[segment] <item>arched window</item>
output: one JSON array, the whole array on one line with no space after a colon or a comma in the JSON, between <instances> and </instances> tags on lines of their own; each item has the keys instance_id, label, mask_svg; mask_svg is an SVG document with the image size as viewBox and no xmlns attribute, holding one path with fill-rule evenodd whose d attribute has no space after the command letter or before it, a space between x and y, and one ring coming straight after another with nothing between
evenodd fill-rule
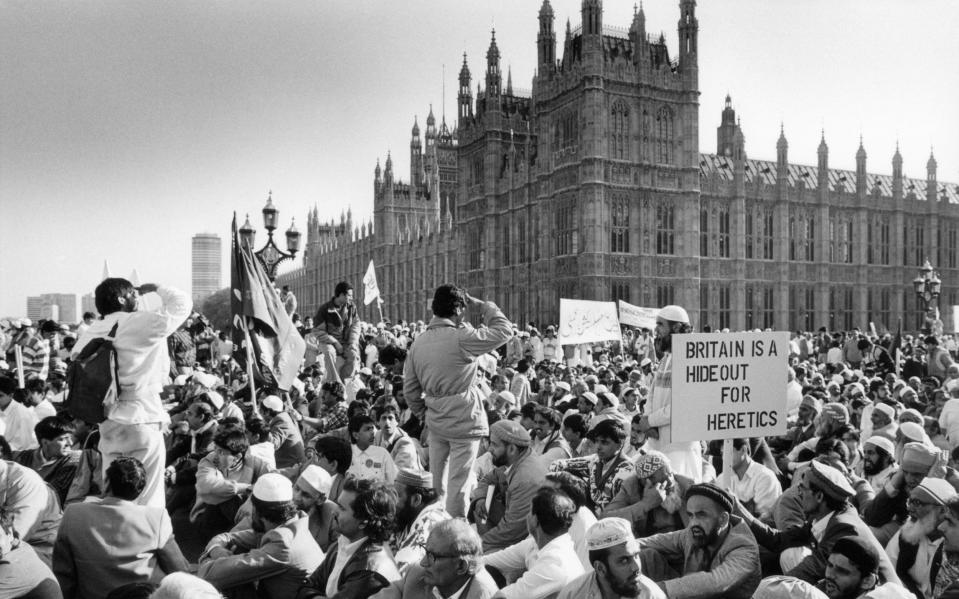
<instances>
[{"instance_id":1,"label":"arched window","mask_svg":"<svg viewBox=\"0 0 959 599\"><path fill-rule=\"evenodd\" d=\"M648 161L652 160L652 153L650 147L650 141L652 133L652 118L647 110L643 110L642 115L641 148L641 156L643 160Z\"/></svg>"},{"instance_id":2,"label":"arched window","mask_svg":"<svg viewBox=\"0 0 959 599\"><path fill-rule=\"evenodd\" d=\"M629 110L625 102L617 101L612 107L610 123L609 148L610 158L618 160L629 160Z\"/></svg>"},{"instance_id":3,"label":"arched window","mask_svg":"<svg viewBox=\"0 0 959 599\"><path fill-rule=\"evenodd\" d=\"M672 148L674 137L674 127L672 111L669 108L664 106L657 112L656 121L656 159L658 163L668 164L672 162Z\"/></svg>"}]
</instances>

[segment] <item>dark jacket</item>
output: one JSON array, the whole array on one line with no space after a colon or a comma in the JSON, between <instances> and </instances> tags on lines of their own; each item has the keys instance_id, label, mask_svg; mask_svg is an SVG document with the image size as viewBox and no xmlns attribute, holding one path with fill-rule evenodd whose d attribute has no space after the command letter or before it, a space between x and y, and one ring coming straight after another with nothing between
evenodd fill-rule
<instances>
[{"instance_id":1,"label":"dark jacket","mask_svg":"<svg viewBox=\"0 0 959 599\"><path fill-rule=\"evenodd\" d=\"M366 599L401 577L389 550L384 543L374 543L368 540L360 547L343 568L336 586L338 592L327 599ZM324 560L309 578L297 594L295 599L307 599L325 596L327 583L335 565L339 542L332 544Z\"/></svg>"},{"instance_id":2,"label":"dark jacket","mask_svg":"<svg viewBox=\"0 0 959 599\"><path fill-rule=\"evenodd\" d=\"M880 557L879 575L882 582L891 582L902 584L885 550L852 506L848 506L842 510L833 513L826 526L821 541L817 542L812 534L810 523L781 530L774 529L755 519L750 522L750 527L760 545L771 551L778 553L787 548L807 545L812 547L812 554L803 559L797 566L785 574L815 584L824 577L827 559L835 542L844 537L855 536L873 545Z\"/></svg>"},{"instance_id":3,"label":"dark jacket","mask_svg":"<svg viewBox=\"0 0 959 599\"><path fill-rule=\"evenodd\" d=\"M351 303L346 304L345 317L341 316L340 312L331 299L319 307L314 318L314 329L317 333L319 343L331 344L329 338L333 338L344 347L357 346L359 342L360 322L355 304Z\"/></svg>"}]
</instances>

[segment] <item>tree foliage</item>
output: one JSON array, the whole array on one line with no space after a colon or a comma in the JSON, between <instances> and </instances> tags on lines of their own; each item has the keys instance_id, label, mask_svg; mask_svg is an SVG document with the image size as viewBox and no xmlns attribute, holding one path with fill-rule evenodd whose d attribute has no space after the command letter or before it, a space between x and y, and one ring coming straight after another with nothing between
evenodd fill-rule
<instances>
[{"instance_id":1,"label":"tree foliage","mask_svg":"<svg viewBox=\"0 0 959 599\"><path fill-rule=\"evenodd\" d=\"M230 329L231 307L230 295L231 289L228 287L217 291L206 298L202 303L202 308L201 313L208 319L215 330L226 331Z\"/></svg>"}]
</instances>

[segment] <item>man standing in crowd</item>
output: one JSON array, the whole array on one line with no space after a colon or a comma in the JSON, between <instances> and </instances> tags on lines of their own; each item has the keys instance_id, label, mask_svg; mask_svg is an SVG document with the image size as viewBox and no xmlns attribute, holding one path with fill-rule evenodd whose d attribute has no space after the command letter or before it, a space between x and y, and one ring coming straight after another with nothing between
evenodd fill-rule
<instances>
[{"instance_id":1,"label":"man standing in crowd","mask_svg":"<svg viewBox=\"0 0 959 599\"><path fill-rule=\"evenodd\" d=\"M333 298L319 307L314 319L314 327L313 331L316 336L320 354L323 356L327 381L341 382L353 376L360 360L359 343L361 324L353 298L353 287L344 280L335 286ZM342 365L338 365L338 359L342 359Z\"/></svg>"},{"instance_id":2,"label":"man standing in crowd","mask_svg":"<svg viewBox=\"0 0 959 599\"><path fill-rule=\"evenodd\" d=\"M119 456L135 457L142 463L147 474L146 487L137 499L137 503L162 507L165 503L164 481L165 451L163 432L170 419L162 405L160 397L165 378L170 369L170 359L167 349L167 339L191 313L192 303L188 295L178 289L147 284L137 289L125 278L107 278L95 288L95 305L103 319L94 322L74 347L74 357L93 339L108 336L113 326L117 325L114 344L117 353L119 395L115 403L105 406L106 421L100 424L100 448L104 470Z\"/></svg>"},{"instance_id":3,"label":"man standing in crowd","mask_svg":"<svg viewBox=\"0 0 959 599\"><path fill-rule=\"evenodd\" d=\"M476 482L471 478L481 439L490 432L483 404L483 398L477 383L477 358L496 349L508 340L512 332L511 324L495 304L475 299L456 285L446 284L436 289L432 304L433 318L424 332L419 335L410 350L404 368L404 396L413 413L421 422L425 421L429 436L429 464L434 477L434 487L440 495L446 497L447 511L454 517L465 516L472 486ZM469 306L481 310L484 327L476 329L464 321Z\"/></svg>"},{"instance_id":4,"label":"man standing in crowd","mask_svg":"<svg viewBox=\"0 0 959 599\"><path fill-rule=\"evenodd\" d=\"M702 468L701 449L698 441L672 443L670 422L673 412L672 375L672 338L674 334L688 333L692 331L687 311L680 306L668 305L660 310L656 322L656 340L657 352L662 356L652 382L647 415L641 421L640 426L649 436L649 448L661 452L668 457L674 471L698 482L702 480Z\"/></svg>"}]
</instances>

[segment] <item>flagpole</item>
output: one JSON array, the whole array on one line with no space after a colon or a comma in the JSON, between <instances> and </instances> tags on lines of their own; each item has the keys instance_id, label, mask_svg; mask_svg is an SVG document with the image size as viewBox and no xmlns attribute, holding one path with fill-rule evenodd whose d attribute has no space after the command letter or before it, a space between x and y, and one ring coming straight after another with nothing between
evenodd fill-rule
<instances>
[{"instance_id":1,"label":"flagpole","mask_svg":"<svg viewBox=\"0 0 959 599\"><path fill-rule=\"evenodd\" d=\"M249 330L249 321L245 318L244 334L246 338L246 351L247 357L246 361L247 365L248 382L250 391L251 401L253 414L258 418L260 417L256 399L254 379L252 345Z\"/></svg>"},{"instance_id":2,"label":"flagpole","mask_svg":"<svg viewBox=\"0 0 959 599\"><path fill-rule=\"evenodd\" d=\"M385 323L385 320L383 315L382 306L383 302L382 302L381 298L378 297L376 301L379 313L379 320L381 323Z\"/></svg>"}]
</instances>

